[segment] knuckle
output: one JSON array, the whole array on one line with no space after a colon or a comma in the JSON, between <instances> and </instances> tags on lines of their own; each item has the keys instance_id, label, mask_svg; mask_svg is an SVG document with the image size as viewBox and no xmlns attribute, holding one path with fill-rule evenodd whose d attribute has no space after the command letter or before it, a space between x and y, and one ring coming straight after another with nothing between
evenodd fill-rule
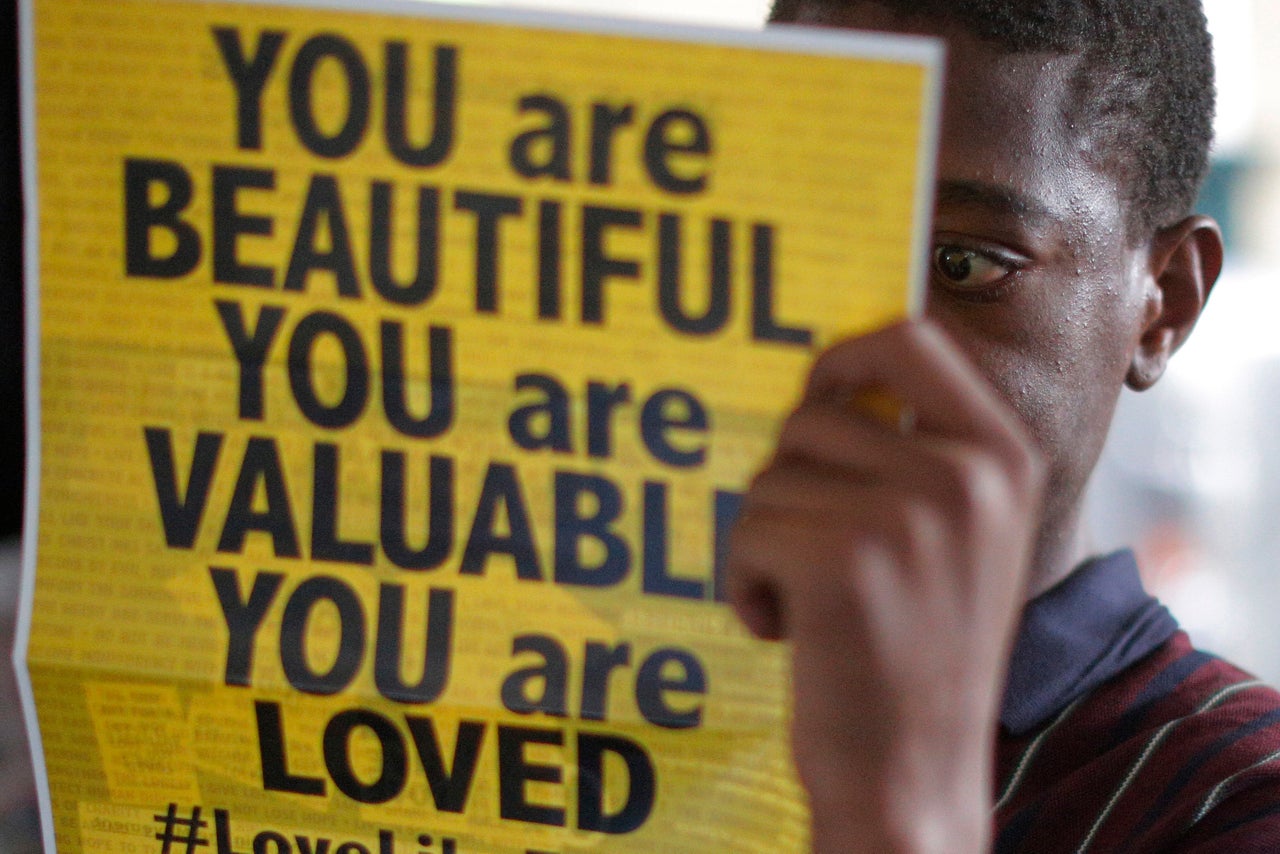
<instances>
[{"instance_id":1,"label":"knuckle","mask_svg":"<svg viewBox=\"0 0 1280 854\"><path fill-rule=\"evenodd\" d=\"M1048 468L1043 452L1035 440L1019 421L1012 426L1007 441L1002 445L999 452L1007 467L1012 483L1026 493L1036 493L1041 489L1046 478Z\"/></svg>"},{"instance_id":2,"label":"knuckle","mask_svg":"<svg viewBox=\"0 0 1280 854\"><path fill-rule=\"evenodd\" d=\"M1019 460L1019 467L1018 471L1020 482L1028 494L1038 497L1042 495L1046 487L1049 473L1049 468L1047 460L1043 452L1036 446L1028 444L1023 446L1023 452Z\"/></svg>"},{"instance_id":3,"label":"knuckle","mask_svg":"<svg viewBox=\"0 0 1280 854\"><path fill-rule=\"evenodd\" d=\"M1015 476L990 455L976 453L954 455L940 470L942 487L949 499L965 516L979 520L994 520L1008 513L1016 501Z\"/></svg>"},{"instance_id":4,"label":"knuckle","mask_svg":"<svg viewBox=\"0 0 1280 854\"><path fill-rule=\"evenodd\" d=\"M841 532L830 550L833 565L831 570L843 574L853 573L856 579L856 570L861 558L869 549L879 548L886 538L882 532L873 532L865 526L849 527Z\"/></svg>"},{"instance_id":5,"label":"knuckle","mask_svg":"<svg viewBox=\"0 0 1280 854\"><path fill-rule=\"evenodd\" d=\"M899 534L900 548L912 561L916 561L931 553L946 527L939 510L932 504L920 502L909 502L904 505L899 514L900 523Z\"/></svg>"},{"instance_id":6,"label":"knuckle","mask_svg":"<svg viewBox=\"0 0 1280 854\"><path fill-rule=\"evenodd\" d=\"M904 498L887 499L859 516L856 520L846 525L832 528L833 547L829 550L833 560L832 571L842 573L856 588L861 577L861 572L870 554L882 558L889 555L896 564L908 564L913 562L936 534L938 527L937 514L925 503Z\"/></svg>"},{"instance_id":7,"label":"knuckle","mask_svg":"<svg viewBox=\"0 0 1280 854\"><path fill-rule=\"evenodd\" d=\"M1010 488L1022 501L1034 501L1041 495L1047 478L1048 468L1044 455L1036 444L1028 439L1013 442L1002 452L1001 461L1007 476Z\"/></svg>"},{"instance_id":8,"label":"knuckle","mask_svg":"<svg viewBox=\"0 0 1280 854\"><path fill-rule=\"evenodd\" d=\"M951 529L944 508L934 501L914 497L905 499L887 508L891 522L886 535L877 543L879 556L890 556L903 569L914 575L932 563L942 551L941 546L946 540Z\"/></svg>"}]
</instances>

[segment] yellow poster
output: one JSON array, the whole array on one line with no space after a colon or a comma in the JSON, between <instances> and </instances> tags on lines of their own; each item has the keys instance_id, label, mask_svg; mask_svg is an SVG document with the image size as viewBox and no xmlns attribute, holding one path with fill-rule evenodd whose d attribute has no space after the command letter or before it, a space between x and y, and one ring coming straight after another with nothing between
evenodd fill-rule
<instances>
[{"instance_id":1,"label":"yellow poster","mask_svg":"<svg viewBox=\"0 0 1280 854\"><path fill-rule=\"evenodd\" d=\"M922 275L939 52L931 43L847 34L686 29L384 2L262 4L165 0L32 0L23 4L30 325L39 334L29 378L37 412L38 519L26 575L26 661L43 771L46 843L62 854L560 854L572 852L801 852L807 847L806 810L788 762L785 648L749 640L723 601L718 557L739 501L819 347L909 313Z\"/></svg>"}]
</instances>

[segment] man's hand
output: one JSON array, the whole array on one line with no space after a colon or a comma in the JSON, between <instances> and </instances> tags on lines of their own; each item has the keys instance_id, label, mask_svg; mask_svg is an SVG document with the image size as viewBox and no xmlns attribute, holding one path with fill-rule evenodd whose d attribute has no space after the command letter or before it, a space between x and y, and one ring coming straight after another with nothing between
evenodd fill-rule
<instances>
[{"instance_id":1,"label":"man's hand","mask_svg":"<svg viewBox=\"0 0 1280 854\"><path fill-rule=\"evenodd\" d=\"M803 400L782 429L775 457L753 481L732 538L728 564L730 597L744 622L760 637L791 641L794 664L793 755L812 804L814 852L985 852L989 836L992 750L1010 640L1021 607L1044 481L1044 466L1021 424L956 347L928 321L911 321L831 348L816 361ZM867 396L886 395L906 409L912 424L900 428L868 410Z\"/></svg>"}]
</instances>

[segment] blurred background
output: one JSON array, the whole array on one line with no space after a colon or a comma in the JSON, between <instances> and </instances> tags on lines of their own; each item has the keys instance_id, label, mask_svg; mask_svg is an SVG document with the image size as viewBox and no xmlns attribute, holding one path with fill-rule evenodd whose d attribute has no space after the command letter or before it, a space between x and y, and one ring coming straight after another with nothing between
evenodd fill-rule
<instances>
[{"instance_id":1,"label":"blurred background","mask_svg":"<svg viewBox=\"0 0 1280 854\"><path fill-rule=\"evenodd\" d=\"M1195 335L1175 360L1168 376L1149 393L1125 395L1090 495L1090 521L1100 549L1135 547L1150 588L1168 604L1200 645L1234 660L1276 685L1280 680L1280 528L1280 350L1280 277L1269 254L1280 247L1280 88L1272 85L1280 76L1280 4L1270 0L1204 0L1217 46L1219 94L1218 145L1200 208L1224 224L1229 262ZM18 587L23 463L21 239L14 1L3 0L0 44L0 214L0 650L10 656ZM11 668L0 665L0 854L39 852L31 772ZM769 0L489 0L496 5L746 27L760 27Z\"/></svg>"}]
</instances>

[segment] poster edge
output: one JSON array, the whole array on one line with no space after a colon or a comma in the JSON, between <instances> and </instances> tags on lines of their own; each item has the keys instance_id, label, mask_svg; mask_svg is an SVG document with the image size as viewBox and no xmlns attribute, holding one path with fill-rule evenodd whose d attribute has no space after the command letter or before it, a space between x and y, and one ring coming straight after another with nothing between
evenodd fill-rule
<instances>
[{"instance_id":1,"label":"poster edge","mask_svg":"<svg viewBox=\"0 0 1280 854\"><path fill-rule=\"evenodd\" d=\"M41 467L39 362L40 358L39 263L39 195L36 185L34 31L34 0L18 0L19 94L23 213L24 379L26 451L22 546L22 572L12 662L16 677L36 790L42 846L48 854L55 854L57 849L53 824L51 796L42 739L28 663L28 654L33 613Z\"/></svg>"},{"instance_id":2,"label":"poster edge","mask_svg":"<svg viewBox=\"0 0 1280 854\"><path fill-rule=\"evenodd\" d=\"M424 0L241 0L171 0L177 2L209 5L214 2L265 7L273 6L433 18L457 22L518 26L588 34L609 35L697 44L915 64L934 64L942 52L938 40L924 36L830 29L789 23L754 27L660 20L491 5L459 5Z\"/></svg>"},{"instance_id":3,"label":"poster edge","mask_svg":"<svg viewBox=\"0 0 1280 854\"><path fill-rule=\"evenodd\" d=\"M946 68L945 46L940 40L937 44L939 52L926 70L920 122L921 136L917 152L916 190L911 231L911 249L908 274L908 316L917 317L923 315L927 293L930 267L930 230L935 203L938 159Z\"/></svg>"}]
</instances>

